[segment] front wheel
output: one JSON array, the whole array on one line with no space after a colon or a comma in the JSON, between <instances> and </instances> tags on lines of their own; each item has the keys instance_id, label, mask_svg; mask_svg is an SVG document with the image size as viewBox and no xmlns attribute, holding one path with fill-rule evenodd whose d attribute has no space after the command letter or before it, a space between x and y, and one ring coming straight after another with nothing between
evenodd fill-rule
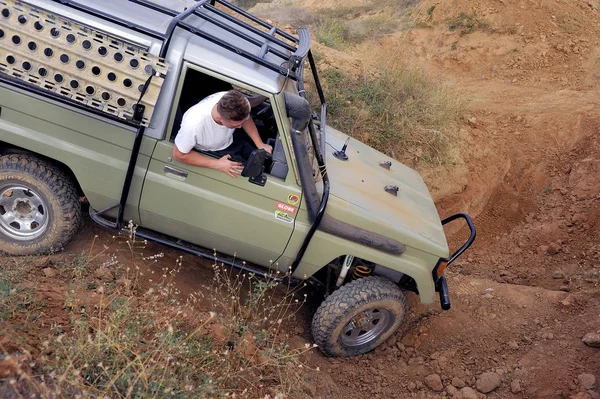
<instances>
[{"instance_id":1,"label":"front wheel","mask_svg":"<svg viewBox=\"0 0 600 399\"><path fill-rule=\"evenodd\" d=\"M406 313L406 305L404 296L396 284L382 277L366 277L347 284L338 289L322 303L313 317L312 326L312 332L315 342L324 353L329 356L352 356L369 352L388 339L401 325Z\"/></svg>"},{"instance_id":2,"label":"front wheel","mask_svg":"<svg viewBox=\"0 0 600 399\"><path fill-rule=\"evenodd\" d=\"M12 255L29 255L53 252L61 249L72 237L79 227L82 216L81 207L74 183L64 173L54 166L33 156L24 154L0 155L0 252Z\"/></svg>"}]
</instances>

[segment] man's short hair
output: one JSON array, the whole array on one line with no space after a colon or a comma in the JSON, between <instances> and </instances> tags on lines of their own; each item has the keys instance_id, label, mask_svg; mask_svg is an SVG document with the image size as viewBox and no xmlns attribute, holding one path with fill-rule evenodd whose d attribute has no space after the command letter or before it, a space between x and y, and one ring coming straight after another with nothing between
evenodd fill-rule
<instances>
[{"instance_id":1,"label":"man's short hair","mask_svg":"<svg viewBox=\"0 0 600 399\"><path fill-rule=\"evenodd\" d=\"M248 100L239 90L230 90L217 102L217 112L225 119L231 121L241 121L246 119L250 112L250 105Z\"/></svg>"}]
</instances>

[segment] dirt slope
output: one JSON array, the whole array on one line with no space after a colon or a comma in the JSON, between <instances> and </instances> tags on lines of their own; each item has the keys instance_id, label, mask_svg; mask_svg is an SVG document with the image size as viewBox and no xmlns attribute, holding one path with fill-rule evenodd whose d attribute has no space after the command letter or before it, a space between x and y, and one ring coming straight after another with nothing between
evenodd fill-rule
<instances>
[{"instance_id":1,"label":"dirt slope","mask_svg":"<svg viewBox=\"0 0 600 399\"><path fill-rule=\"evenodd\" d=\"M476 389L482 373L495 372L501 376L499 386L486 395L490 398L513 397L537 398L598 397L598 391L585 392L577 377L588 372L600 380L600 352L581 343L582 335L600 329L600 182L598 178L600 170L599 43L600 20L597 1L571 1L447 0L419 2L412 13L414 28L360 44L349 51L357 58L350 60L334 51L327 52L323 62L340 68L370 70L396 62L409 62L442 77L468 100L461 136L462 162L455 166L442 168L421 164L413 165L426 177L442 217L458 211L467 211L474 216L479 235L471 252L448 271L453 307L448 313L415 304L405 328L377 353L351 359L331 360L316 357L315 361L326 374L310 392L311 396L356 398L369 397L475 397L471 391L454 393L465 385ZM456 246L465 239L463 230L450 235L450 242ZM318 9L339 7L336 2L320 1ZM431 374L440 375L442 390L437 385ZM295 6L313 6L300 0Z\"/></svg>"}]
</instances>

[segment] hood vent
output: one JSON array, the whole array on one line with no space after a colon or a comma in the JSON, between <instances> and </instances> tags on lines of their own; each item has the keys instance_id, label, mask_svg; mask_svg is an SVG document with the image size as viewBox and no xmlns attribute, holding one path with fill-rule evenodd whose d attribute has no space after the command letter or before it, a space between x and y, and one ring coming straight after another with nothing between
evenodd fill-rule
<instances>
[{"instance_id":1,"label":"hood vent","mask_svg":"<svg viewBox=\"0 0 600 399\"><path fill-rule=\"evenodd\" d=\"M397 196L398 190L399 192L399 187L395 185L388 185L384 187L384 190L389 193L395 196Z\"/></svg>"},{"instance_id":2,"label":"hood vent","mask_svg":"<svg viewBox=\"0 0 600 399\"><path fill-rule=\"evenodd\" d=\"M381 161L383 162L379 162L379 166L387 170L390 170L392 165L391 161Z\"/></svg>"}]
</instances>

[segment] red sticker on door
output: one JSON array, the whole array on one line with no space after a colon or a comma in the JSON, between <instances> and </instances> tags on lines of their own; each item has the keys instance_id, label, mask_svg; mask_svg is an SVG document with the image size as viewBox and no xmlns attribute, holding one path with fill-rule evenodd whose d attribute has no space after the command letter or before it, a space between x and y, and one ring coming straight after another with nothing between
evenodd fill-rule
<instances>
[{"instance_id":1,"label":"red sticker on door","mask_svg":"<svg viewBox=\"0 0 600 399\"><path fill-rule=\"evenodd\" d=\"M281 202L277 202L276 207L277 209L285 212L289 214L295 214L297 210L297 207L287 204Z\"/></svg>"}]
</instances>

